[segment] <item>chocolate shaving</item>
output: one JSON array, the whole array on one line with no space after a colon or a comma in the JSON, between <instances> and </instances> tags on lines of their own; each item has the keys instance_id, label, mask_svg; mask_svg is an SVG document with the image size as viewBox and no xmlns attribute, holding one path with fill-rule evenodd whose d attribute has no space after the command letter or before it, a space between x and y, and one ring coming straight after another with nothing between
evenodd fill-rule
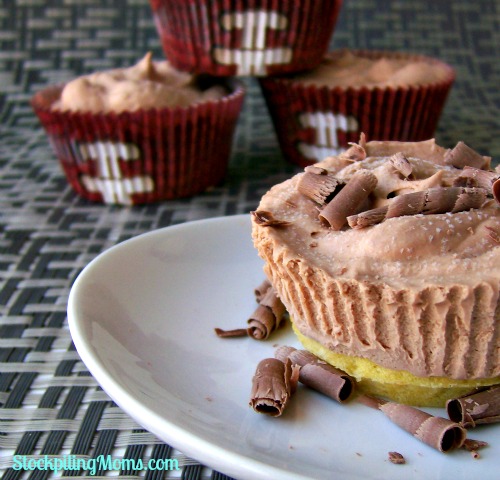
<instances>
[{"instance_id":1,"label":"chocolate shaving","mask_svg":"<svg viewBox=\"0 0 500 480\"><path fill-rule=\"evenodd\" d=\"M354 162L364 160L366 157L366 152L363 146L354 143L350 143L350 147L339 155L339 158L352 161Z\"/></svg>"},{"instance_id":2,"label":"chocolate shaving","mask_svg":"<svg viewBox=\"0 0 500 480\"><path fill-rule=\"evenodd\" d=\"M286 309L285 307L277 295L274 287L269 287L261 299L258 306L248 321L248 334L258 340L266 340L273 331L278 329L284 316Z\"/></svg>"},{"instance_id":3,"label":"chocolate shaving","mask_svg":"<svg viewBox=\"0 0 500 480\"><path fill-rule=\"evenodd\" d=\"M482 391L458 398L448 400L446 404L447 414L451 420L458 422L466 428L474 427L479 424L487 424L500 422L500 384Z\"/></svg>"},{"instance_id":4,"label":"chocolate shaving","mask_svg":"<svg viewBox=\"0 0 500 480\"><path fill-rule=\"evenodd\" d=\"M498 179L494 181L492 185L492 192L493 196L497 203L500 203L500 179Z\"/></svg>"},{"instance_id":5,"label":"chocolate shaving","mask_svg":"<svg viewBox=\"0 0 500 480\"><path fill-rule=\"evenodd\" d=\"M268 211L261 210L259 211L252 211L251 213L254 218L254 220L257 224L261 226L282 227L290 225L290 222L281 220L275 219L272 213Z\"/></svg>"},{"instance_id":6,"label":"chocolate shaving","mask_svg":"<svg viewBox=\"0 0 500 480\"><path fill-rule=\"evenodd\" d=\"M297 375L291 365L291 361L283 362L274 358L268 358L259 362L252 380L252 386L249 404L256 412L266 414L274 417L280 416L283 412L289 399L296 388L296 379Z\"/></svg>"},{"instance_id":7,"label":"chocolate shaving","mask_svg":"<svg viewBox=\"0 0 500 480\"><path fill-rule=\"evenodd\" d=\"M396 464L404 464L407 462L406 461L403 455L398 452L389 452L388 454L388 458L391 463Z\"/></svg>"},{"instance_id":8,"label":"chocolate shaving","mask_svg":"<svg viewBox=\"0 0 500 480\"><path fill-rule=\"evenodd\" d=\"M370 210L351 216L347 218L348 224L353 228L362 228L380 223L386 219L408 215L426 214L424 215L445 213L449 212L453 213L481 207L486 199L486 191L481 188L451 187L439 187L430 189L423 191L419 191L401 195L396 197L386 206Z\"/></svg>"},{"instance_id":9,"label":"chocolate shaving","mask_svg":"<svg viewBox=\"0 0 500 480\"><path fill-rule=\"evenodd\" d=\"M444 163L458 168L463 168L468 166L480 169L489 169L491 161L491 157L486 157L481 155L465 144L465 143L461 141L452 149L446 151L444 158Z\"/></svg>"},{"instance_id":10,"label":"chocolate shaving","mask_svg":"<svg viewBox=\"0 0 500 480\"><path fill-rule=\"evenodd\" d=\"M387 402L379 406L379 409L392 421L405 430L413 435L420 440L441 452L447 452L455 448L460 448L466 437L466 430L460 425L445 418L433 416L423 411L413 407L392 402Z\"/></svg>"},{"instance_id":11,"label":"chocolate shaving","mask_svg":"<svg viewBox=\"0 0 500 480\"><path fill-rule=\"evenodd\" d=\"M305 172L298 181L297 186L297 190L304 195L321 205L324 205L327 201L343 184L333 175L328 173L326 174L320 174Z\"/></svg>"},{"instance_id":12,"label":"chocolate shaving","mask_svg":"<svg viewBox=\"0 0 500 480\"><path fill-rule=\"evenodd\" d=\"M380 406L380 410L388 416L391 420L423 442L442 452L447 452L454 448L459 448L465 439L465 430L458 424L444 418L436 417L408 405L403 405L391 402L388 402Z\"/></svg>"},{"instance_id":13,"label":"chocolate shaving","mask_svg":"<svg viewBox=\"0 0 500 480\"><path fill-rule=\"evenodd\" d=\"M466 439L461 447L465 450L469 451L474 459L479 459L480 455L478 451L480 449L488 446L488 443L483 441L471 439Z\"/></svg>"},{"instance_id":14,"label":"chocolate shaving","mask_svg":"<svg viewBox=\"0 0 500 480\"><path fill-rule=\"evenodd\" d=\"M388 206L385 206L374 209L359 213L360 214L349 216L347 219L349 226L356 229L364 228L378 224L384 221L386 218L388 210Z\"/></svg>"},{"instance_id":15,"label":"chocolate shaving","mask_svg":"<svg viewBox=\"0 0 500 480\"><path fill-rule=\"evenodd\" d=\"M412 173L412 169L413 169L412 165L406 157L402 152L398 152L389 159L389 160L392 165L404 178L409 178Z\"/></svg>"},{"instance_id":16,"label":"chocolate shaving","mask_svg":"<svg viewBox=\"0 0 500 480\"><path fill-rule=\"evenodd\" d=\"M254 289L255 298L258 304L260 302L267 292L272 286L271 282L267 279L265 279L259 286Z\"/></svg>"},{"instance_id":17,"label":"chocolate shaving","mask_svg":"<svg viewBox=\"0 0 500 480\"><path fill-rule=\"evenodd\" d=\"M459 424L450 420L440 417L436 417L414 407L384 400L366 395L360 395L357 399L359 402L367 406L381 411L393 422L425 443L442 452L447 452L455 448L460 448L464 443L466 436L466 430Z\"/></svg>"},{"instance_id":18,"label":"chocolate shaving","mask_svg":"<svg viewBox=\"0 0 500 480\"><path fill-rule=\"evenodd\" d=\"M489 195L493 194L492 190L494 182L500 178L499 174L497 172L484 170L466 166L461 172L454 182L454 186L471 187L477 187L485 189Z\"/></svg>"},{"instance_id":19,"label":"chocolate shaving","mask_svg":"<svg viewBox=\"0 0 500 480\"><path fill-rule=\"evenodd\" d=\"M254 291L256 300L259 304L250 317L247 322L249 326L246 328L239 328L230 330L226 330L219 328L214 329L216 334L221 338L236 338L246 336L250 336L258 340L264 340L268 338L271 332L277 329L280 325L286 311L285 307L277 295L269 280L265 279Z\"/></svg>"},{"instance_id":20,"label":"chocolate shaving","mask_svg":"<svg viewBox=\"0 0 500 480\"><path fill-rule=\"evenodd\" d=\"M463 444L462 448L468 451L476 451L482 448L489 446L487 442L479 440L471 439L466 439Z\"/></svg>"},{"instance_id":21,"label":"chocolate shaving","mask_svg":"<svg viewBox=\"0 0 500 480\"><path fill-rule=\"evenodd\" d=\"M305 167L304 170L306 173L310 173L318 175L326 175L328 174L328 170L324 168L320 167L316 165L309 165Z\"/></svg>"},{"instance_id":22,"label":"chocolate shaving","mask_svg":"<svg viewBox=\"0 0 500 480\"><path fill-rule=\"evenodd\" d=\"M353 393L355 388L354 380L344 372L328 364L312 354L304 350L298 350L292 347L286 346L281 346L275 352L275 357L283 361L290 359L293 365L300 365L299 381L305 385L341 403L347 401Z\"/></svg>"},{"instance_id":23,"label":"chocolate shaving","mask_svg":"<svg viewBox=\"0 0 500 480\"><path fill-rule=\"evenodd\" d=\"M241 328L229 330L224 330L220 328L215 328L215 333L221 338L234 338L239 337L248 336L248 330L245 328Z\"/></svg>"},{"instance_id":24,"label":"chocolate shaving","mask_svg":"<svg viewBox=\"0 0 500 480\"><path fill-rule=\"evenodd\" d=\"M377 178L373 173L368 170L362 169L354 174L343 188L322 210L319 215L319 219L335 230L340 230L346 222L348 217L354 214L368 197L375 188L377 184Z\"/></svg>"}]
</instances>

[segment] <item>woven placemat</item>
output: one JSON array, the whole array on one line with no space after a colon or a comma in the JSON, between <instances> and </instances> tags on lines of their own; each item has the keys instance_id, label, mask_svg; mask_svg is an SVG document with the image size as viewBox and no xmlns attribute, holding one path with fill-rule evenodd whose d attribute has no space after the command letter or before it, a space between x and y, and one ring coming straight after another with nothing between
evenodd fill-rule
<instances>
[{"instance_id":1,"label":"woven placemat","mask_svg":"<svg viewBox=\"0 0 500 480\"><path fill-rule=\"evenodd\" d=\"M290 176L296 169L283 160L257 82L247 79L248 93L236 133L228 178L224 184L194 198L140 207L126 208L92 204L80 199L69 187L28 103L33 92L50 83L56 83L93 70L128 65L151 49L160 58L161 51L147 0L70 1L4 0L0 9L0 117L1 121L0 164L0 471L5 479L53 477L49 470L14 470L13 455L24 455L35 459L48 454L60 458L71 455L87 459L101 455L142 460L176 458L180 471L99 471L93 476L84 471L65 471L67 476L142 478L225 479L229 478L183 455L140 427L107 397L82 363L72 343L66 321L66 303L71 285L83 267L98 254L121 241L151 230L203 218L245 213L255 208L262 194L272 185ZM427 54L443 59L457 69L457 79L440 122L436 137L440 144L450 147L462 139L486 155L500 158L499 36L499 9L497 0L438 2L434 1L406 2L379 0L346 1L331 47L396 49Z\"/></svg>"}]
</instances>

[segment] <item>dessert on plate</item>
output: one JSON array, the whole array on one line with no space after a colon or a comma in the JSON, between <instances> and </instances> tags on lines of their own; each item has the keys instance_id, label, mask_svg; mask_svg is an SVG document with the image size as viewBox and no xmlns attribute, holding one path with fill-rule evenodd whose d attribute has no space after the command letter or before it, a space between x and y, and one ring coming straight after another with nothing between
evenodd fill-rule
<instances>
[{"instance_id":1,"label":"dessert on plate","mask_svg":"<svg viewBox=\"0 0 500 480\"><path fill-rule=\"evenodd\" d=\"M500 382L500 206L497 199L500 192L499 173L491 169L491 159L480 155L461 141L452 149L441 148L432 140L417 142L366 142L364 136L341 155L329 157L267 191L252 217L252 234L255 247L265 262L265 272L289 312L296 334L306 349L355 378L361 392L386 397L398 402L424 406L443 406L447 400Z\"/></svg>"},{"instance_id":2,"label":"dessert on plate","mask_svg":"<svg viewBox=\"0 0 500 480\"><path fill-rule=\"evenodd\" d=\"M178 71L166 61L155 62L148 53L141 61L130 67L94 73L77 78L64 85L50 86L35 94L31 103L45 130L70 184L81 196L89 200L107 203L130 205L184 197L199 193L222 181L227 170L233 135L244 97L244 89L238 82L193 75Z\"/></svg>"}]
</instances>

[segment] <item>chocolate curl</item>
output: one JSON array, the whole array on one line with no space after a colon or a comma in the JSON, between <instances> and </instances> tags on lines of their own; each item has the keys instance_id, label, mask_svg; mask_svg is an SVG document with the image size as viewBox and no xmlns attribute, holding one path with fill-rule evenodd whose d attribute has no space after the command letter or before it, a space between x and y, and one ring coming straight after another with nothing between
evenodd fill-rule
<instances>
[{"instance_id":1,"label":"chocolate curl","mask_svg":"<svg viewBox=\"0 0 500 480\"><path fill-rule=\"evenodd\" d=\"M251 398L249 404L256 412L266 414L275 417L281 415L288 401L296 387L296 375L290 361L284 363L274 358L268 358L259 362L252 380Z\"/></svg>"},{"instance_id":2,"label":"chocolate curl","mask_svg":"<svg viewBox=\"0 0 500 480\"><path fill-rule=\"evenodd\" d=\"M342 184L334 175L327 173L317 173L305 172L298 181L297 186L297 190L304 195L321 205L324 205L328 198L332 196L335 192ZM326 172L326 170L321 169L321 170Z\"/></svg>"},{"instance_id":3,"label":"chocolate curl","mask_svg":"<svg viewBox=\"0 0 500 480\"><path fill-rule=\"evenodd\" d=\"M479 450L488 446L489 446L488 443L480 440L470 439L466 439L461 447L465 450L469 451L474 459L479 459L480 455L477 450Z\"/></svg>"},{"instance_id":4,"label":"chocolate curl","mask_svg":"<svg viewBox=\"0 0 500 480\"><path fill-rule=\"evenodd\" d=\"M479 424L486 424L500 422L500 385L473 394L458 398L448 400L446 404L447 414L452 421L458 422L466 428L474 427Z\"/></svg>"},{"instance_id":5,"label":"chocolate curl","mask_svg":"<svg viewBox=\"0 0 500 480\"><path fill-rule=\"evenodd\" d=\"M320 220L326 223L334 230L340 230L346 222L348 217L354 214L375 188L378 182L376 176L368 170L362 169L355 173L340 192L323 208L319 215Z\"/></svg>"},{"instance_id":6,"label":"chocolate curl","mask_svg":"<svg viewBox=\"0 0 500 480\"><path fill-rule=\"evenodd\" d=\"M267 290L253 314L248 321L248 334L258 340L266 340L272 331L278 329L285 313L286 309L285 307L277 295L273 287L267 288Z\"/></svg>"},{"instance_id":7,"label":"chocolate curl","mask_svg":"<svg viewBox=\"0 0 500 480\"><path fill-rule=\"evenodd\" d=\"M480 169L488 169L490 166L491 158L482 156L464 143L461 141L452 149L446 151L444 158L444 163L458 168L463 168L468 166Z\"/></svg>"},{"instance_id":8,"label":"chocolate curl","mask_svg":"<svg viewBox=\"0 0 500 480\"><path fill-rule=\"evenodd\" d=\"M386 206L373 209L369 210L356 215L349 216L347 219L348 223L351 228L359 229L364 228L375 225L384 221L386 218L388 210L388 206Z\"/></svg>"},{"instance_id":9,"label":"chocolate curl","mask_svg":"<svg viewBox=\"0 0 500 480\"><path fill-rule=\"evenodd\" d=\"M319 175L326 175L328 174L328 170L324 168L313 164L314 165L308 165L304 168L304 172Z\"/></svg>"},{"instance_id":10,"label":"chocolate curl","mask_svg":"<svg viewBox=\"0 0 500 480\"><path fill-rule=\"evenodd\" d=\"M347 401L351 396L354 391L355 385L353 379L344 372L333 367L312 354L304 350L298 350L292 347L286 346L281 346L275 352L275 357L282 361L291 360L292 364L300 366L299 377L299 381L305 385L341 403Z\"/></svg>"},{"instance_id":11,"label":"chocolate curl","mask_svg":"<svg viewBox=\"0 0 500 480\"><path fill-rule=\"evenodd\" d=\"M402 152L398 152L389 159L389 161L396 170L401 173L404 178L409 178L412 173L412 169L413 169L412 165Z\"/></svg>"},{"instance_id":12,"label":"chocolate curl","mask_svg":"<svg viewBox=\"0 0 500 480\"><path fill-rule=\"evenodd\" d=\"M267 279L265 279L259 286L254 289L255 298L258 303L262 300L267 292L272 286L271 282Z\"/></svg>"},{"instance_id":13,"label":"chocolate curl","mask_svg":"<svg viewBox=\"0 0 500 480\"><path fill-rule=\"evenodd\" d=\"M261 210L259 211L252 211L251 213L254 218L254 220L257 224L261 226L282 227L290 225L290 222L281 220L275 219L272 213L268 211Z\"/></svg>"},{"instance_id":14,"label":"chocolate curl","mask_svg":"<svg viewBox=\"0 0 500 480\"><path fill-rule=\"evenodd\" d=\"M221 338L234 338L239 337L248 336L248 331L246 328L242 328L230 330L224 330L220 328L215 328L215 333Z\"/></svg>"},{"instance_id":15,"label":"chocolate curl","mask_svg":"<svg viewBox=\"0 0 500 480\"><path fill-rule=\"evenodd\" d=\"M500 203L500 179L498 179L493 183L492 188L492 192L493 196L497 203Z\"/></svg>"},{"instance_id":16,"label":"chocolate curl","mask_svg":"<svg viewBox=\"0 0 500 480\"><path fill-rule=\"evenodd\" d=\"M363 160L366 158L366 152L363 146L354 143L350 143L351 146L345 151L340 154L339 158L355 162Z\"/></svg>"},{"instance_id":17,"label":"chocolate curl","mask_svg":"<svg viewBox=\"0 0 500 480\"><path fill-rule=\"evenodd\" d=\"M388 458L391 463L396 464L405 464L406 462L405 458L404 457L401 453L397 452L389 452L388 454Z\"/></svg>"},{"instance_id":18,"label":"chocolate curl","mask_svg":"<svg viewBox=\"0 0 500 480\"><path fill-rule=\"evenodd\" d=\"M488 171L466 166L455 180L454 182L454 186L469 187L477 187L485 189L490 194L492 194L493 185L500 177L499 173L492 171Z\"/></svg>"},{"instance_id":19,"label":"chocolate curl","mask_svg":"<svg viewBox=\"0 0 500 480\"><path fill-rule=\"evenodd\" d=\"M425 412L413 407L392 402L387 402L379 405L379 409L392 421L405 430L413 435L420 440L441 452L447 452L453 449L461 447L466 437L466 430L460 425L445 418L433 416Z\"/></svg>"},{"instance_id":20,"label":"chocolate curl","mask_svg":"<svg viewBox=\"0 0 500 480\"><path fill-rule=\"evenodd\" d=\"M349 225L353 228L362 228L380 223L386 219L408 215L412 215L423 214L427 215L444 213L448 212L455 213L481 207L486 199L486 191L481 188L451 187L439 187L410 193L398 196L391 200L390 204L386 206L366 211L359 214L350 216L347 220Z\"/></svg>"}]
</instances>

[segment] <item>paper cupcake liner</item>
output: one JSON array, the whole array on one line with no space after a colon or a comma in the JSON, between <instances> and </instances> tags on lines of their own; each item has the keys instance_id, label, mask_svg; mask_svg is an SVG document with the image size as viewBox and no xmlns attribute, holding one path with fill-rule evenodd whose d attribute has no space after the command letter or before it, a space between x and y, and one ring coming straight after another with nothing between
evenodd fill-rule
<instances>
[{"instance_id":1,"label":"paper cupcake liner","mask_svg":"<svg viewBox=\"0 0 500 480\"><path fill-rule=\"evenodd\" d=\"M321 160L328 156L337 155L347 148L349 142L357 142L363 132L368 140L422 141L433 137L437 124L455 77L453 69L439 60L419 55L413 55L391 52L359 51L355 53L372 58L405 58L425 61L447 70L446 79L430 84L415 86L376 88L331 88L323 86L305 85L286 77L260 79L260 83L284 156L291 162L303 167Z\"/></svg>"},{"instance_id":2,"label":"paper cupcake liner","mask_svg":"<svg viewBox=\"0 0 500 480\"><path fill-rule=\"evenodd\" d=\"M312 2L299 2L295 0L283 0L278 3L274 0L249 0L245 2L234 0L150 0L154 18L165 54L171 64L178 69L196 73L206 73L217 76L262 76L288 73L315 68L321 61L328 47L343 0L320 0Z\"/></svg>"},{"instance_id":3,"label":"paper cupcake liner","mask_svg":"<svg viewBox=\"0 0 500 480\"><path fill-rule=\"evenodd\" d=\"M227 171L234 131L243 101L244 89L236 83L232 93L220 100L206 102L185 108L169 108L109 114L75 113L53 110L49 107L59 97L62 87L50 87L36 94L32 100L32 106L47 133L51 144L69 182L76 192L88 200L113 204L134 205L191 196L200 193L222 181Z\"/></svg>"}]
</instances>

